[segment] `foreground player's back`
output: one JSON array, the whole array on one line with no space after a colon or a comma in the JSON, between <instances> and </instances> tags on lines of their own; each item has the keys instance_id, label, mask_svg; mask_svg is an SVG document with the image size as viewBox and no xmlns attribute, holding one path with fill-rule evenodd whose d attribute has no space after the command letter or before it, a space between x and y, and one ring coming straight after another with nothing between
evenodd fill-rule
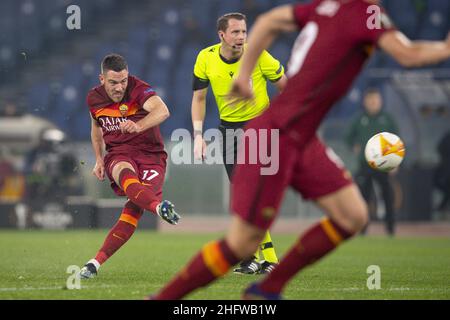
<instances>
[{"instance_id":1,"label":"foreground player's back","mask_svg":"<svg viewBox=\"0 0 450 320\"><path fill-rule=\"evenodd\" d=\"M346 1L327 1L315 1L306 5L301 4L294 6L294 14L296 22L301 31L293 47L288 67L289 82L284 94L277 98L276 103L283 106L283 110L274 107L272 111L276 114L277 121L281 128L295 122L295 126L301 128L310 127L311 131L315 131L320 121L334 103L345 94L360 71L373 49L379 37L385 32L392 29L389 19L383 14L382 23L374 28L369 28L368 23L370 16L367 12L370 4L362 0ZM298 122L300 114L306 120Z\"/></svg>"}]
</instances>

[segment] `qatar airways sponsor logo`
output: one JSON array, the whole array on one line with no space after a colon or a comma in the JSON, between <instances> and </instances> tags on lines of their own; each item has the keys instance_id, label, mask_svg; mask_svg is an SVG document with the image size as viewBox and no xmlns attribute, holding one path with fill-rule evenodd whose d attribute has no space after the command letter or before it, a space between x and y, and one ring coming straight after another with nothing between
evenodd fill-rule
<instances>
[{"instance_id":1,"label":"qatar airways sponsor logo","mask_svg":"<svg viewBox=\"0 0 450 320\"><path fill-rule=\"evenodd\" d=\"M120 123L126 122L129 119L126 117L120 117L122 118L114 117L102 117L98 119L100 123L100 124L105 131L110 132L120 130Z\"/></svg>"}]
</instances>

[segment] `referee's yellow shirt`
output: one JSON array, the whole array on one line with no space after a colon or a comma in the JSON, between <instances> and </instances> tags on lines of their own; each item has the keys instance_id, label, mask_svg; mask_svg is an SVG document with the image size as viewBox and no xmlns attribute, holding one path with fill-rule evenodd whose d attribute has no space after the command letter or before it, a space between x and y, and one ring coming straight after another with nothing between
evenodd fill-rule
<instances>
[{"instance_id":1,"label":"referee's yellow shirt","mask_svg":"<svg viewBox=\"0 0 450 320\"><path fill-rule=\"evenodd\" d=\"M205 88L210 84L218 107L220 118L225 121L232 122L238 122L250 120L261 114L269 106L269 98L267 92L267 81L276 82L284 75L284 69L280 62L271 56L267 51L263 51L257 62L256 66L252 74L252 83L255 99L249 102L241 102L232 106L226 97L229 92L233 79L236 77L240 67L241 60L228 61L220 55L220 50L221 44L217 44L204 49L198 54L194 69L194 80L193 89L197 90Z\"/></svg>"}]
</instances>

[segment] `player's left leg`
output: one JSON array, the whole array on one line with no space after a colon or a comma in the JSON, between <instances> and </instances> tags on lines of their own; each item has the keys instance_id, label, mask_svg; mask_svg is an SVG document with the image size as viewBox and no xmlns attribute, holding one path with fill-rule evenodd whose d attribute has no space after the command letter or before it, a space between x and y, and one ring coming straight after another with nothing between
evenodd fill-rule
<instances>
[{"instance_id":1,"label":"player's left leg","mask_svg":"<svg viewBox=\"0 0 450 320\"><path fill-rule=\"evenodd\" d=\"M230 227L225 239L209 243L200 251L176 277L153 298L158 299L179 299L196 289L205 286L221 276L225 275L231 267L242 259L249 258L257 249L259 244L276 217L284 192L290 181L296 154L284 146L286 139L280 138L279 145L279 170L273 175L261 175L262 164L236 164L232 186L231 199L231 209L234 213Z\"/></svg>"},{"instance_id":2,"label":"player's left leg","mask_svg":"<svg viewBox=\"0 0 450 320\"><path fill-rule=\"evenodd\" d=\"M257 284L257 288L266 295L273 296L279 295L287 283L301 270L320 259L335 249L338 245L358 232L365 224L367 220L367 208L355 185L349 185L330 195L317 199L317 204L324 209L328 216L308 229L304 234L302 234L294 245L283 258L280 263L261 283ZM254 292L255 287L247 289L243 296L246 298L253 298L252 292Z\"/></svg>"},{"instance_id":3,"label":"player's left leg","mask_svg":"<svg viewBox=\"0 0 450 320\"><path fill-rule=\"evenodd\" d=\"M170 283L163 288L158 294L152 297L152 299L161 300L171 300L180 299L189 293L208 284L227 273L231 267L240 261L251 257L264 235L265 231L248 223L237 216L233 216L230 227L225 239L210 242L203 247L191 260L186 267L181 270Z\"/></svg>"},{"instance_id":4,"label":"player's left leg","mask_svg":"<svg viewBox=\"0 0 450 320\"><path fill-rule=\"evenodd\" d=\"M306 146L299 156L292 185L298 191L306 198L312 198L324 210L328 217L315 224L302 234L294 245L283 258L280 263L261 283L250 286L244 293L244 298L267 298L272 299L278 297L284 287L297 272L318 260L333 250L346 239L360 231L367 221L367 207L357 187L352 181L337 157L330 149L326 149L320 141L316 139Z\"/></svg>"},{"instance_id":5,"label":"player's left leg","mask_svg":"<svg viewBox=\"0 0 450 320\"><path fill-rule=\"evenodd\" d=\"M118 221L110 231L105 240L103 245L97 253L95 257L87 262L80 272L80 276L85 279L94 277L97 273L101 265L107 260L122 246L128 241L133 234L137 226L139 220L143 213L142 209L130 201L127 201Z\"/></svg>"}]
</instances>

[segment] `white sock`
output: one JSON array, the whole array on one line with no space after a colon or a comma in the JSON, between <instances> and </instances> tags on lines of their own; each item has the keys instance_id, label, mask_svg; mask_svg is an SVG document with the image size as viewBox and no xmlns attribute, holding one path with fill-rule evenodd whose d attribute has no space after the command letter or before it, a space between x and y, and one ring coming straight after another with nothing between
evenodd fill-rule
<instances>
[{"instance_id":1,"label":"white sock","mask_svg":"<svg viewBox=\"0 0 450 320\"><path fill-rule=\"evenodd\" d=\"M100 263L95 259L92 259L88 261L87 264L90 263L94 264L95 267L97 271L98 271L100 267Z\"/></svg>"}]
</instances>

